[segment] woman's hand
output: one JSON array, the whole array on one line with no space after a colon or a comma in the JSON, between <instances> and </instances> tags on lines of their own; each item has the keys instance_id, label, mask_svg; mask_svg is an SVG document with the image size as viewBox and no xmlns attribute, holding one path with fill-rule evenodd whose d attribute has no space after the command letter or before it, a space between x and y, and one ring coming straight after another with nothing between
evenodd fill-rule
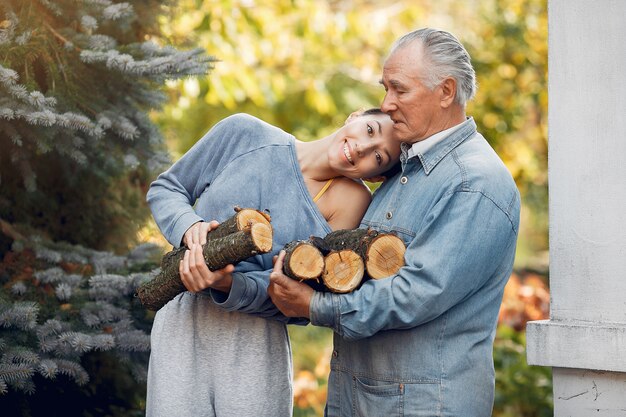
<instances>
[{"instance_id":1,"label":"woman's hand","mask_svg":"<svg viewBox=\"0 0 626 417\"><path fill-rule=\"evenodd\" d=\"M186 250L184 256L179 265L179 272L181 280L189 292L198 292L210 287L223 292L229 292L232 284L232 273L234 270L234 265L228 265L222 269L215 271L210 271L204 260L202 250L202 245L193 242L190 249Z\"/></svg>"},{"instance_id":2,"label":"woman's hand","mask_svg":"<svg viewBox=\"0 0 626 417\"><path fill-rule=\"evenodd\" d=\"M214 220L209 222L205 222L201 221L194 224L188 228L184 235L182 243L190 249L192 244L197 243L201 245L205 244L207 240L207 236L208 232L216 228L220 224Z\"/></svg>"}]
</instances>

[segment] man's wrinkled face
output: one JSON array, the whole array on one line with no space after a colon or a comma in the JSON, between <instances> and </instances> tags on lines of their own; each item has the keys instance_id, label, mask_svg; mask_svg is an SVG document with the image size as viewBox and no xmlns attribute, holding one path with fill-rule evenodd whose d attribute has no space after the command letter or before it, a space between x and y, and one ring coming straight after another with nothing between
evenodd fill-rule
<instances>
[{"instance_id":1,"label":"man's wrinkled face","mask_svg":"<svg viewBox=\"0 0 626 417\"><path fill-rule=\"evenodd\" d=\"M386 94L381 106L381 110L389 114L394 123L393 130L394 138L399 141L412 143L420 141L439 131L436 126L441 125L437 119L440 108L440 90L437 86L433 91L427 88L422 81L425 68L421 46L412 44L401 48L388 57L383 68L383 75L380 82L386 90Z\"/></svg>"}]
</instances>

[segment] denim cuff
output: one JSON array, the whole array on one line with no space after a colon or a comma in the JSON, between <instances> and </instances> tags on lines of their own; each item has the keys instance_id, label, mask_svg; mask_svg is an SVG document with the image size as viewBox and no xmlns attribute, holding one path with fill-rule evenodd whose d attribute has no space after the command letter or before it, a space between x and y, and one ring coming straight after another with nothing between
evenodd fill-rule
<instances>
[{"instance_id":1,"label":"denim cuff","mask_svg":"<svg viewBox=\"0 0 626 417\"><path fill-rule=\"evenodd\" d=\"M232 275L232 283L230 291L227 293L213 289L210 290L210 295L215 304L228 311L237 311L243 303L242 301L248 290L248 284L249 280L247 280L245 274L238 272L234 272Z\"/></svg>"},{"instance_id":2,"label":"denim cuff","mask_svg":"<svg viewBox=\"0 0 626 417\"><path fill-rule=\"evenodd\" d=\"M319 326L329 327L335 329L339 323L339 297L335 294L319 292L315 292L310 304L309 311L311 324Z\"/></svg>"}]
</instances>

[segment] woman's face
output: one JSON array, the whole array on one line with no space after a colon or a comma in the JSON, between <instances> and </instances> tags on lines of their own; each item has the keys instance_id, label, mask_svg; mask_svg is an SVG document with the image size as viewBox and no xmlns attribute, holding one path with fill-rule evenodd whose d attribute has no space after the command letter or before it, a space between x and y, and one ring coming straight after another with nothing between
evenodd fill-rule
<instances>
[{"instance_id":1,"label":"woman's face","mask_svg":"<svg viewBox=\"0 0 626 417\"><path fill-rule=\"evenodd\" d=\"M392 138L393 122L387 114L357 115L351 119L340 129L335 133L333 143L328 154L330 166L339 174L351 178L371 178L381 174L393 166L399 160L400 152L400 143Z\"/></svg>"}]
</instances>

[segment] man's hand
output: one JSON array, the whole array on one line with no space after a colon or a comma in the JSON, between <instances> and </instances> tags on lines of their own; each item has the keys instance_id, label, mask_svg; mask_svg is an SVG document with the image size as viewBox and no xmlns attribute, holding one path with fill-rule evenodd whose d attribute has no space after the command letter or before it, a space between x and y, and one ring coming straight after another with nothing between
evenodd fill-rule
<instances>
[{"instance_id":1,"label":"man's hand","mask_svg":"<svg viewBox=\"0 0 626 417\"><path fill-rule=\"evenodd\" d=\"M270 275L270 281L268 289L268 293L276 306L286 317L299 317L310 318L309 309L314 290L307 285L296 281L283 274L283 263L285 255L285 251L281 251L277 258L275 256L273 272Z\"/></svg>"},{"instance_id":2,"label":"man's hand","mask_svg":"<svg viewBox=\"0 0 626 417\"><path fill-rule=\"evenodd\" d=\"M184 258L180 261L179 268L179 273L184 286L191 292L198 292L210 287L223 292L229 292L232 285L232 273L234 270L234 265L228 265L222 269L215 271L210 271L203 258L202 247L207 241L207 233L217 227L219 223L215 221L209 222L198 222L191 226L185 233L183 241L189 249L185 251Z\"/></svg>"}]
</instances>

